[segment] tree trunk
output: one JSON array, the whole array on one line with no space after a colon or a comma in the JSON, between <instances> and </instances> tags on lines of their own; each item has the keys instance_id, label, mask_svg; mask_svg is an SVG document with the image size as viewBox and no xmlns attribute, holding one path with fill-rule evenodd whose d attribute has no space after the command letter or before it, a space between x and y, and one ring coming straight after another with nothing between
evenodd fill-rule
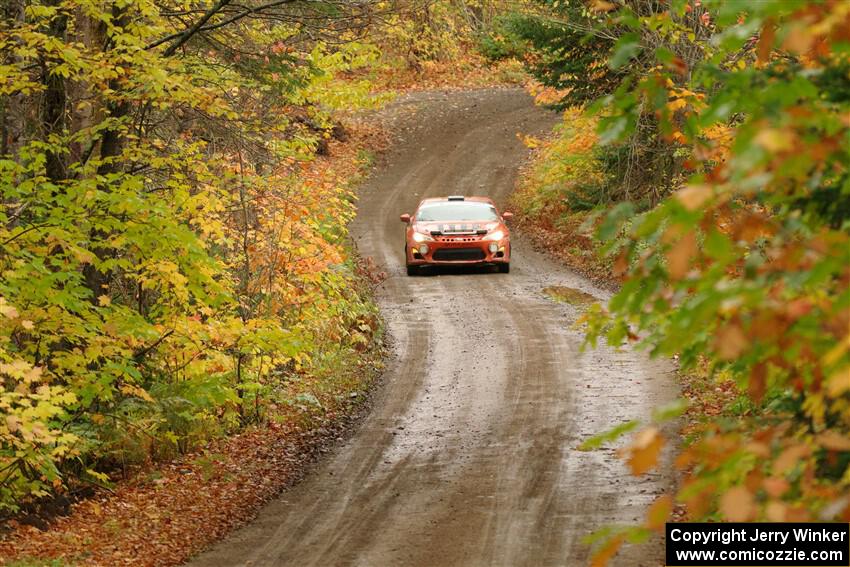
<instances>
[{"instance_id":1,"label":"tree trunk","mask_svg":"<svg viewBox=\"0 0 850 567\"><path fill-rule=\"evenodd\" d=\"M49 62L45 60L42 64L42 73L45 90L42 96L42 102L40 115L42 127L42 139L48 141L53 134L63 134L65 127L65 110L67 97L64 79L60 76L51 73ZM46 151L46 175L54 184L66 178L66 164L61 151L51 151ZM67 26L67 16L61 14L52 20L46 31L50 35L64 42ZM59 6L59 0L50 0L47 4L51 6Z\"/></svg>"},{"instance_id":2,"label":"tree trunk","mask_svg":"<svg viewBox=\"0 0 850 567\"><path fill-rule=\"evenodd\" d=\"M123 151L126 140L125 132L119 127L112 127L104 132L100 141L100 162L97 172L100 177L119 172L121 168L120 161L113 159L120 155ZM86 264L83 271L87 286L92 292L92 302L97 302L99 296L105 294L108 289L113 276L112 271L104 271L91 264ZM99 246L98 243L107 240L108 234L100 230L95 230L91 234L92 249L100 263L115 256L114 250ZM105 111L107 116L120 120L128 116L133 108L128 102L122 100L117 102L111 100L106 106ZM127 25L129 19L126 7L113 6L113 20L118 27L123 27ZM114 92L121 92L122 86L114 79L109 82L109 88Z\"/></svg>"}]
</instances>

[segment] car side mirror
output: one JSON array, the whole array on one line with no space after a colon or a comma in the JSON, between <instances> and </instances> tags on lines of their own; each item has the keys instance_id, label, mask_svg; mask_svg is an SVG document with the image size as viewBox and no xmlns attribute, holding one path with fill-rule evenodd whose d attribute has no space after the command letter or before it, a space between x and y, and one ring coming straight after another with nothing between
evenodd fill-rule
<instances>
[{"instance_id":1,"label":"car side mirror","mask_svg":"<svg viewBox=\"0 0 850 567\"><path fill-rule=\"evenodd\" d=\"M405 223L409 223L411 219L411 218L410 214L404 214L400 215L400 220Z\"/></svg>"},{"instance_id":2,"label":"car side mirror","mask_svg":"<svg viewBox=\"0 0 850 567\"><path fill-rule=\"evenodd\" d=\"M503 212L502 217L505 221L511 220L513 217L513 213L509 212Z\"/></svg>"}]
</instances>

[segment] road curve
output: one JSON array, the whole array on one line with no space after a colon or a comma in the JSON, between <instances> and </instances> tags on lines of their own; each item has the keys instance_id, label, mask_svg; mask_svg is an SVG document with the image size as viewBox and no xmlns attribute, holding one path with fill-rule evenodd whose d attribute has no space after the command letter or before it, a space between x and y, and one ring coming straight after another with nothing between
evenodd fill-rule
<instances>
[{"instance_id":1,"label":"road curve","mask_svg":"<svg viewBox=\"0 0 850 567\"><path fill-rule=\"evenodd\" d=\"M551 302L541 291L548 285L566 285L606 299L604 291L538 253L519 237L514 240L511 274L463 271L411 278L404 275L401 212L411 212L421 197L451 194L485 194L502 204L514 186L519 165L528 156L516 133L539 135L549 131L558 118L539 108L520 89L489 89L473 91L421 93L404 97L382 113L399 136L385 163L362 189L358 215L351 232L362 255L370 256L390 274L378 295L394 350L372 411L353 436L301 482L264 508L255 521L196 559L190 565L443 567L460 566L569 566L587 563L588 549L581 539L599 525L635 521L667 482L656 475L634 480L612 450L582 453L574 448L587 436L630 418L648 416L652 408L675 396L670 366L634 353L604 348L581 353L581 333L570 326L578 315L573 306ZM614 565L660 565L658 544L625 550Z\"/></svg>"}]
</instances>

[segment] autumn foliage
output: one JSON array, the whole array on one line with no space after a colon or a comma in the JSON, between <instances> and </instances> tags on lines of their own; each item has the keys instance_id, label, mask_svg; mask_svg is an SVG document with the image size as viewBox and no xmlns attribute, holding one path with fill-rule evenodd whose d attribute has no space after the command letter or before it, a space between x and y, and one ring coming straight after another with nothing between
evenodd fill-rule
<instances>
[{"instance_id":1,"label":"autumn foliage","mask_svg":"<svg viewBox=\"0 0 850 567\"><path fill-rule=\"evenodd\" d=\"M370 265L359 261L347 237L347 225L356 211L355 188L382 136L354 114L375 108L390 98L389 87L408 88L414 80L439 86L468 77L487 83L482 59L469 51L472 36L493 21L496 3L288 1L278 2L214 0L189 3L163 1L11 0L0 7L0 375L0 517L4 518L81 487L107 485L144 465L192 452L216 437L232 434L251 424L290 418L290 409L333 411L320 389L331 385L335 367L350 365L375 346L381 325L367 285L381 278Z\"/></svg>"},{"instance_id":2,"label":"autumn foliage","mask_svg":"<svg viewBox=\"0 0 850 567\"><path fill-rule=\"evenodd\" d=\"M0 28L2 117L0 259L0 369L3 385L0 395L0 510L3 514L63 488L69 476L78 482L104 484L111 471L188 451L213 436L265 418L267 405L286 403L283 384L315 369L316 352L329 343L339 348L362 349L380 329L374 308L356 284L355 261L346 241L346 224L355 211L351 188L367 158L349 153L347 169L327 169L310 163L347 133L331 114L338 108L370 107L378 102L366 81L335 82L340 74L376 64L378 50L354 40L333 48L307 37L323 28L342 33L357 21L359 13L317 14L308 5L281 10L258 5L253 12L219 3L193 14L197 29L175 15L177 7L155 2L108 3L70 0L61 2L10 2ZM311 29L296 21L309 18Z\"/></svg>"},{"instance_id":3,"label":"autumn foliage","mask_svg":"<svg viewBox=\"0 0 850 567\"><path fill-rule=\"evenodd\" d=\"M618 528L597 553L602 564L624 543L642 541L653 530L659 530L677 507L682 518L746 521L850 520L850 203L850 95L850 6L845 2L761 2L748 4L684 0L662 3L634 1L586 3L580 16L586 32L613 40L599 55L608 69L600 80L620 76L618 84L586 107L598 122L598 141L590 154L568 138L547 147L550 158L536 167L529 193L562 220L583 210L621 288L605 309L596 308L585 318L591 343L603 337L616 346L632 341L655 356L677 356L684 374L709 376L706 390L686 386L693 404L688 415L688 435L675 463L681 483L676 493L659 499L642 526ZM669 441L656 423L644 425L621 454L637 476L659 465L662 446ZM560 164L581 163L619 183L601 188L598 201L587 208L575 200L586 174L574 175ZM624 178L619 165L636 157L639 170ZM600 439L606 441L639 425L629 424ZM664 409L668 416L680 414L682 406ZM551 180L540 174L563 169Z\"/></svg>"}]
</instances>

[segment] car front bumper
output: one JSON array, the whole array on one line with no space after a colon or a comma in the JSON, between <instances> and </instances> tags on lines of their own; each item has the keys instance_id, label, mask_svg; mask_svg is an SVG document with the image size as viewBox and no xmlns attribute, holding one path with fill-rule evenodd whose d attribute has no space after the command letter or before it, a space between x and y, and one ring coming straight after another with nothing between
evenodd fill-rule
<instances>
[{"instance_id":1,"label":"car front bumper","mask_svg":"<svg viewBox=\"0 0 850 567\"><path fill-rule=\"evenodd\" d=\"M480 239L458 238L423 242L419 243L411 241L407 242L407 264L412 266L431 265L458 265L493 264L508 263L510 259L510 246L509 237L498 241L487 241Z\"/></svg>"}]
</instances>

